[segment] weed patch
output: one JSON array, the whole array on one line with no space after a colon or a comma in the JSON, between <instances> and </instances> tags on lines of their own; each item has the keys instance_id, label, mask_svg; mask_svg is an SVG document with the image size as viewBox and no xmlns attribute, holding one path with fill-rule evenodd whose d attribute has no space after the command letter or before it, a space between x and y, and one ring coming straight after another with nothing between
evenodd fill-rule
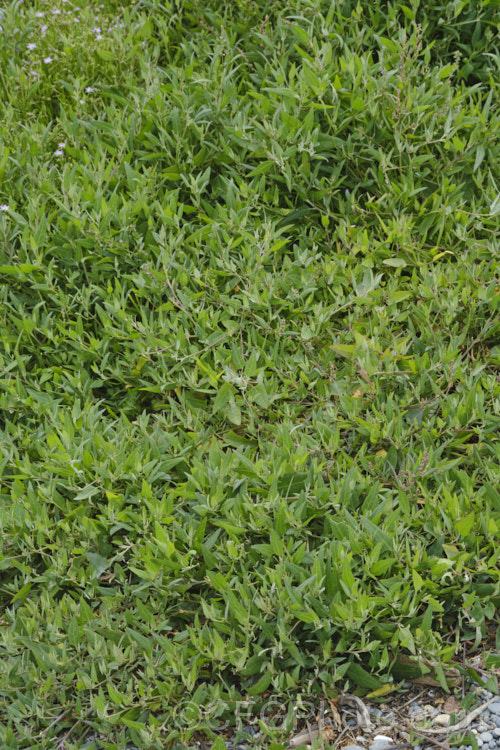
<instances>
[{"instance_id":1,"label":"weed patch","mask_svg":"<svg viewBox=\"0 0 500 750\"><path fill-rule=\"evenodd\" d=\"M431 673L447 688L447 670L463 644L480 649L490 621L498 621L500 497L499 272L498 7L488 0L444 4L249 0L116 3L16 2L4 4L0 17L0 408L0 623L0 736L3 749L77 747L97 732L108 750L131 742L142 748L193 747L195 731L212 742L246 699L258 710L261 701L334 698L341 688L361 695L410 675ZM268 730L269 742L284 742L291 716L280 729Z\"/></svg>"}]
</instances>

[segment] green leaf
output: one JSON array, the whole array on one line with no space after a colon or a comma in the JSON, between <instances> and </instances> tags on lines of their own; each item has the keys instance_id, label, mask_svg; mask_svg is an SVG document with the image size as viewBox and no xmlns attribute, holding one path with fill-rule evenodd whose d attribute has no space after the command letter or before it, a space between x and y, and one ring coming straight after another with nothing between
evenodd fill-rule
<instances>
[{"instance_id":1,"label":"green leaf","mask_svg":"<svg viewBox=\"0 0 500 750\"><path fill-rule=\"evenodd\" d=\"M82 640L81 632L79 627L77 618L73 617L70 621L68 626L67 633L68 641L71 646L76 647L80 645Z\"/></svg>"},{"instance_id":2,"label":"green leaf","mask_svg":"<svg viewBox=\"0 0 500 750\"><path fill-rule=\"evenodd\" d=\"M355 579L352 572L349 561L347 557L345 557L343 562L342 569L341 577L343 581L349 589L353 588L355 585Z\"/></svg>"},{"instance_id":3,"label":"green leaf","mask_svg":"<svg viewBox=\"0 0 500 750\"><path fill-rule=\"evenodd\" d=\"M100 492L99 488L94 486L89 486L79 491L75 496L75 501L87 500L101 493Z\"/></svg>"},{"instance_id":4,"label":"green leaf","mask_svg":"<svg viewBox=\"0 0 500 750\"><path fill-rule=\"evenodd\" d=\"M489 213L493 216L500 212L500 192L493 201L490 206Z\"/></svg>"},{"instance_id":5,"label":"green leaf","mask_svg":"<svg viewBox=\"0 0 500 750\"><path fill-rule=\"evenodd\" d=\"M97 553L88 552L86 555L90 563L94 573L95 577L98 578L109 568L110 562L105 558L101 555Z\"/></svg>"},{"instance_id":6,"label":"green leaf","mask_svg":"<svg viewBox=\"0 0 500 750\"><path fill-rule=\"evenodd\" d=\"M137 643L140 647L146 651L150 651L152 647L152 641L141 634L137 631L129 627L128 626L125 630L131 639Z\"/></svg>"},{"instance_id":7,"label":"green leaf","mask_svg":"<svg viewBox=\"0 0 500 750\"><path fill-rule=\"evenodd\" d=\"M218 392L216 397L214 401L212 409L214 414L225 408L225 407L229 405L230 400L234 398L235 389L228 383L224 383Z\"/></svg>"},{"instance_id":8,"label":"green leaf","mask_svg":"<svg viewBox=\"0 0 500 750\"><path fill-rule=\"evenodd\" d=\"M343 344L331 344L331 349L336 353L343 357L350 359L354 357L357 348L355 345Z\"/></svg>"},{"instance_id":9,"label":"green leaf","mask_svg":"<svg viewBox=\"0 0 500 750\"><path fill-rule=\"evenodd\" d=\"M383 260L383 264L388 266L397 268L400 267L405 267L408 265L406 261L400 258L389 258Z\"/></svg>"},{"instance_id":10,"label":"green leaf","mask_svg":"<svg viewBox=\"0 0 500 750\"><path fill-rule=\"evenodd\" d=\"M237 426L241 425L241 411L235 401L234 398L230 398L229 402L225 410L225 413L230 421Z\"/></svg>"},{"instance_id":11,"label":"green leaf","mask_svg":"<svg viewBox=\"0 0 500 750\"><path fill-rule=\"evenodd\" d=\"M271 672L269 669L265 674L261 676L257 682L255 683L246 691L249 696L258 695L264 692L269 686L271 682L272 676Z\"/></svg>"},{"instance_id":12,"label":"green leaf","mask_svg":"<svg viewBox=\"0 0 500 750\"><path fill-rule=\"evenodd\" d=\"M475 523L475 513L472 511L463 518L458 521L454 524L455 529L460 535L465 537L469 535L474 527Z\"/></svg>"},{"instance_id":13,"label":"green leaf","mask_svg":"<svg viewBox=\"0 0 500 750\"><path fill-rule=\"evenodd\" d=\"M32 588L33 583L29 582L22 586L16 594L11 598L11 604L19 600L23 600L24 601L27 597Z\"/></svg>"},{"instance_id":14,"label":"green leaf","mask_svg":"<svg viewBox=\"0 0 500 750\"><path fill-rule=\"evenodd\" d=\"M97 55L103 60L107 62L111 61L115 59L115 57L114 53L108 50L98 49L97 51Z\"/></svg>"},{"instance_id":15,"label":"green leaf","mask_svg":"<svg viewBox=\"0 0 500 750\"><path fill-rule=\"evenodd\" d=\"M405 6L400 6L400 7L406 18L407 18L412 21L415 20L415 15L414 13L409 7Z\"/></svg>"},{"instance_id":16,"label":"green leaf","mask_svg":"<svg viewBox=\"0 0 500 750\"><path fill-rule=\"evenodd\" d=\"M139 33L139 39L149 39L152 35L154 27L153 22L150 17L142 27Z\"/></svg>"},{"instance_id":17,"label":"green leaf","mask_svg":"<svg viewBox=\"0 0 500 750\"><path fill-rule=\"evenodd\" d=\"M364 688L369 688L372 690L380 689L384 684L372 674L368 672L358 664L352 663L347 670L348 677L358 686Z\"/></svg>"},{"instance_id":18,"label":"green leaf","mask_svg":"<svg viewBox=\"0 0 500 750\"><path fill-rule=\"evenodd\" d=\"M446 677L443 668L438 662L435 666L436 677L440 685L445 692L449 693L450 691Z\"/></svg>"},{"instance_id":19,"label":"green leaf","mask_svg":"<svg viewBox=\"0 0 500 750\"><path fill-rule=\"evenodd\" d=\"M9 266L0 266L0 274L11 275L18 275L29 274L35 271L41 270L39 266L24 263L24 264L15 265Z\"/></svg>"},{"instance_id":20,"label":"green leaf","mask_svg":"<svg viewBox=\"0 0 500 750\"><path fill-rule=\"evenodd\" d=\"M476 172L479 168L482 163L483 160L486 152L486 150L483 144L479 144L476 151L476 155L474 164L473 168L473 172Z\"/></svg>"},{"instance_id":21,"label":"green leaf","mask_svg":"<svg viewBox=\"0 0 500 750\"><path fill-rule=\"evenodd\" d=\"M264 384L260 384L248 390L247 397L249 400L253 401L263 408L268 408L271 402L270 397Z\"/></svg>"}]
</instances>

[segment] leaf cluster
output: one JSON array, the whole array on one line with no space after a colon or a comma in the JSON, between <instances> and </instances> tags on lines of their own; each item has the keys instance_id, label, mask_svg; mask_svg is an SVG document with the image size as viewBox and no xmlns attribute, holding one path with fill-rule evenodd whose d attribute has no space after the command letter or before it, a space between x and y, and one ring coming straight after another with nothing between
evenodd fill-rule
<instances>
[{"instance_id":1,"label":"leaf cluster","mask_svg":"<svg viewBox=\"0 0 500 750\"><path fill-rule=\"evenodd\" d=\"M4 748L78 746L94 734L107 750L132 742L143 748L193 747L196 730L211 738L247 698L256 712L270 699L288 705L306 690L319 699L342 688L363 693L401 678L406 655L419 675L432 669L446 689L446 669L463 639L480 645L498 614L500 501L499 268L497 237L500 208L497 5L487 0L438 4L374 2L144 0L131 7L86 5L77 27L74 10L43 33L35 7L14 2L2 13L0 153L0 521L2 548L0 555L0 737ZM55 56L31 77L25 47L36 33L41 54ZM95 24L110 32L97 43ZM60 5L46 2L46 16Z\"/></svg>"}]
</instances>

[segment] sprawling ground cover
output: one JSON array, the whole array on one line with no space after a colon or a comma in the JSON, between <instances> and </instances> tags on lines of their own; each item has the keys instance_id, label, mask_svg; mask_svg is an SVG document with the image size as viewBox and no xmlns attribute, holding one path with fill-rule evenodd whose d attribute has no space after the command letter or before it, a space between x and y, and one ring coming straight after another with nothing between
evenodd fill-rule
<instances>
[{"instance_id":1,"label":"sprawling ground cover","mask_svg":"<svg viewBox=\"0 0 500 750\"><path fill-rule=\"evenodd\" d=\"M433 668L442 685L462 638L479 648L499 602L500 442L499 216L500 193L498 4L494 0L442 2L212 0L87 4L18 1L3 5L0 22L0 179L1 370L0 745L6 748L75 748L99 731L102 748L123 748L128 740L143 748L190 747L195 729L214 739L217 722L232 721L238 702L246 698L255 709L269 698L288 704L302 694L319 700L341 688L362 692L395 682L405 672L399 656L414 657L416 670ZM269 730L269 742L283 740L294 718L290 713L283 733Z\"/></svg>"}]
</instances>

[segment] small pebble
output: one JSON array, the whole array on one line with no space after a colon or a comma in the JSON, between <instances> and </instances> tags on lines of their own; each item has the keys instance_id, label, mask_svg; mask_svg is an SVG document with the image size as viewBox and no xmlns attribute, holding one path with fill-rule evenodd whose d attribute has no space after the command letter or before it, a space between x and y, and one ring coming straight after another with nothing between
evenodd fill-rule
<instances>
[{"instance_id":1,"label":"small pebble","mask_svg":"<svg viewBox=\"0 0 500 750\"><path fill-rule=\"evenodd\" d=\"M477 724L477 728L479 732L483 732L487 731L489 727L488 726L488 725L482 721Z\"/></svg>"},{"instance_id":2,"label":"small pebble","mask_svg":"<svg viewBox=\"0 0 500 750\"><path fill-rule=\"evenodd\" d=\"M251 726L250 726L243 728L241 731L246 733L252 736L256 736L260 734L260 733L259 729Z\"/></svg>"},{"instance_id":3,"label":"small pebble","mask_svg":"<svg viewBox=\"0 0 500 750\"><path fill-rule=\"evenodd\" d=\"M477 743L478 747L482 747L484 743L482 739L481 738L477 738Z\"/></svg>"},{"instance_id":4,"label":"small pebble","mask_svg":"<svg viewBox=\"0 0 500 750\"><path fill-rule=\"evenodd\" d=\"M422 713L423 711L422 707L417 704L412 704L411 706L410 704L409 711L411 713Z\"/></svg>"},{"instance_id":5,"label":"small pebble","mask_svg":"<svg viewBox=\"0 0 500 750\"><path fill-rule=\"evenodd\" d=\"M423 706L423 710L429 713L437 713L437 709L432 705L430 704L426 704Z\"/></svg>"},{"instance_id":6,"label":"small pebble","mask_svg":"<svg viewBox=\"0 0 500 750\"><path fill-rule=\"evenodd\" d=\"M366 742L366 738L362 736L356 736L355 739L358 744L362 744Z\"/></svg>"},{"instance_id":7,"label":"small pebble","mask_svg":"<svg viewBox=\"0 0 500 750\"><path fill-rule=\"evenodd\" d=\"M383 739L376 739L369 745L369 750L390 750L393 745L392 739L383 737Z\"/></svg>"},{"instance_id":8,"label":"small pebble","mask_svg":"<svg viewBox=\"0 0 500 750\"><path fill-rule=\"evenodd\" d=\"M489 708L490 713L496 715L500 716L500 702L495 702L490 704L488 708Z\"/></svg>"},{"instance_id":9,"label":"small pebble","mask_svg":"<svg viewBox=\"0 0 500 750\"><path fill-rule=\"evenodd\" d=\"M481 740L485 743L489 743L493 738L493 736L490 732L486 731L483 731L479 736Z\"/></svg>"},{"instance_id":10,"label":"small pebble","mask_svg":"<svg viewBox=\"0 0 500 750\"><path fill-rule=\"evenodd\" d=\"M352 744L344 746L343 750L364 750L364 748L362 746L354 744Z\"/></svg>"},{"instance_id":11,"label":"small pebble","mask_svg":"<svg viewBox=\"0 0 500 750\"><path fill-rule=\"evenodd\" d=\"M493 736L497 738L500 738L500 727L496 727L492 732Z\"/></svg>"},{"instance_id":12,"label":"small pebble","mask_svg":"<svg viewBox=\"0 0 500 750\"><path fill-rule=\"evenodd\" d=\"M434 718L433 723L438 725L439 726L448 726L450 722L450 718L451 718L449 714L439 714Z\"/></svg>"}]
</instances>

